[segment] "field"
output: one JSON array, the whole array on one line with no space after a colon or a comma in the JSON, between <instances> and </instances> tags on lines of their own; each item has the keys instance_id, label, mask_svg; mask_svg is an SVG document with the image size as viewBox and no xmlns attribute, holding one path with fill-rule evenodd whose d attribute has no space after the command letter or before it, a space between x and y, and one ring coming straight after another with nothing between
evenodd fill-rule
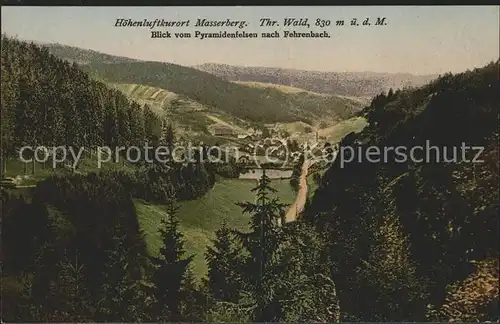
<instances>
[{"instance_id":1,"label":"field","mask_svg":"<svg viewBox=\"0 0 500 324\"><path fill-rule=\"evenodd\" d=\"M62 167L60 163L56 169L52 169L52 161L50 158L45 164L41 163L35 162L35 174L32 173L33 163L25 163L18 159L7 159L5 176L14 178L17 184L21 186L29 186L36 185L36 183L54 175L69 175L72 173L69 167ZM76 173L83 173L98 172L101 170L114 171L116 170L129 171L133 170L133 165L121 158L119 164L112 161L108 162L102 162L101 168L98 168L98 163L97 158L94 154L91 158L82 154L81 158L77 166Z\"/></svg>"},{"instance_id":2,"label":"field","mask_svg":"<svg viewBox=\"0 0 500 324\"><path fill-rule=\"evenodd\" d=\"M229 227L241 230L247 230L249 221L249 215L243 215L240 208L234 203L246 201L254 201L254 195L250 190L256 185L255 181L232 179L224 179L217 182L211 191L199 199L181 203L179 215L182 231L185 236L186 242L185 246L188 253L194 255L193 270L198 278L204 277L207 272L204 256L205 251L216 231L221 225L222 221L225 217ZM136 200L135 202L141 228L144 232L149 251L153 255L158 253L161 243L158 230L162 218L166 216L164 205L155 205ZM278 190L276 194L283 203L292 203L295 197L287 180L274 180L273 187Z\"/></svg>"},{"instance_id":3,"label":"field","mask_svg":"<svg viewBox=\"0 0 500 324\"><path fill-rule=\"evenodd\" d=\"M367 124L366 118L361 117L355 117L342 121L335 125L330 127L318 130L318 135L326 138L328 142L334 143L338 142L345 136L351 132L360 132Z\"/></svg>"},{"instance_id":4,"label":"field","mask_svg":"<svg viewBox=\"0 0 500 324\"><path fill-rule=\"evenodd\" d=\"M204 259L204 253L215 232L221 225L223 218L226 218L228 225L232 228L243 230L248 229L249 215L243 215L240 208L234 203L245 201L254 201L254 195L250 190L255 186L256 182L251 180L227 179L218 180L213 189L202 197L196 200L181 202L179 216L181 223L181 229L185 236L187 253L195 255L193 270L199 278L203 277L207 271ZM157 254L161 244L158 232L161 219L167 216L163 205L150 204L141 200L134 200L141 227L144 232L150 254ZM7 176L17 178L18 185L27 186L34 185L38 182L54 174L71 174L71 170L63 169L52 170L47 163L45 169L42 164L37 163L35 176L31 174L31 164L27 164L26 173L24 175L24 164L16 160L9 160L7 166ZM276 194L283 203L291 204L295 197L287 180L273 180L273 187L278 190ZM79 172L99 172L95 165L96 161L86 159L80 165ZM103 164L105 169L127 169L131 166L112 163ZM16 189L17 193L23 189Z\"/></svg>"},{"instance_id":5,"label":"field","mask_svg":"<svg viewBox=\"0 0 500 324\"><path fill-rule=\"evenodd\" d=\"M306 93L319 96L327 97L329 95L306 90L304 89L291 86L269 83L260 82L238 81L234 81L232 82L252 87L265 88L273 88L281 91L287 93Z\"/></svg>"}]
</instances>

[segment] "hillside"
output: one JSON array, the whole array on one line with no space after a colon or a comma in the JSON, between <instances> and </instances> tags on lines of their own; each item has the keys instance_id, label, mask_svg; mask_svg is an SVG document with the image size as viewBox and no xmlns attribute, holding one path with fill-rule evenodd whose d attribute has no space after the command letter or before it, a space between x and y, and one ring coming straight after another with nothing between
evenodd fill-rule
<instances>
[{"instance_id":1,"label":"hillside","mask_svg":"<svg viewBox=\"0 0 500 324\"><path fill-rule=\"evenodd\" d=\"M2 221L2 320L9 322L191 322L315 322L498 322L499 236L499 145L500 61L456 75L448 74L418 88L402 89L376 95L365 108L348 94L332 95L285 85L242 81L235 82L189 68L156 62L125 62L93 53L79 58L89 65L78 65L52 55L47 48L1 36L1 176L0 201ZM233 161L218 163L203 162L201 158L211 150L195 150L190 162L161 161L158 150L126 150L146 144L148 148L173 147L184 134L213 140L246 141L229 137L209 138L207 127L218 124L237 129L265 126L271 135L277 130L305 138L322 136L321 141L340 141L335 162L305 160L293 164L291 179L271 180L274 171L252 170L250 174L261 175L259 181L237 179L245 168ZM20 161L20 147L57 146L41 163ZM100 168L100 147L118 148ZM286 212L295 210L298 215L293 222L282 223ZM299 143L289 142L289 150L296 152ZM298 189L294 181L302 169ZM47 151L36 149L31 158Z\"/></svg>"},{"instance_id":2,"label":"hillside","mask_svg":"<svg viewBox=\"0 0 500 324\"><path fill-rule=\"evenodd\" d=\"M256 185L253 181L234 179L223 179L215 184L214 188L204 196L196 200L188 201L182 203L179 213L182 231L186 236L186 251L195 256L193 268L195 275L199 278L205 277L207 273L207 266L204 259L204 254L207 248L212 245L211 241L214 237L215 231L220 228L224 218L232 228L248 232L249 216L243 214L241 208L234 202L254 200L254 195L250 190ZM148 204L142 201L136 201L135 204L138 211L139 222L145 234L149 252L154 255L158 253L161 242L157 229L160 225L161 219L165 217L165 205ZM274 195L286 203L292 203L295 194L287 181L273 180L272 187L279 191Z\"/></svg>"},{"instance_id":3,"label":"hillside","mask_svg":"<svg viewBox=\"0 0 500 324\"><path fill-rule=\"evenodd\" d=\"M244 67L221 64L208 63L200 65L194 67L202 71L208 72L229 81L235 81L256 82L276 84L296 87L315 92L321 93L355 97L361 97L370 98L382 92L387 91L391 88L415 87L420 86L437 77L436 75L428 75L420 76L402 73L394 74L386 73L358 72L329 72L311 71L266 67Z\"/></svg>"},{"instance_id":4,"label":"hillside","mask_svg":"<svg viewBox=\"0 0 500 324\"><path fill-rule=\"evenodd\" d=\"M78 64L103 63L116 63L133 62L140 61L135 59L119 56L111 55L88 49L83 49L73 46L64 45L51 43L49 44L40 43L39 45L47 48L50 53L60 58L70 62L74 62Z\"/></svg>"},{"instance_id":5,"label":"hillside","mask_svg":"<svg viewBox=\"0 0 500 324\"><path fill-rule=\"evenodd\" d=\"M293 92L272 86L249 86L226 81L212 74L192 68L169 63L155 62L147 62L121 57L114 56L90 50L56 44L43 45L54 55L67 61L80 63L83 70L99 80L115 84L134 84L166 90L204 106L208 109L228 114L234 117L253 122L266 123L303 121L310 124L326 116L331 116L330 120L341 120L351 117L362 108L363 103L356 99L315 94L304 91ZM133 94L134 99L142 100L137 94Z\"/></svg>"},{"instance_id":6,"label":"hillside","mask_svg":"<svg viewBox=\"0 0 500 324\"><path fill-rule=\"evenodd\" d=\"M498 260L498 216L500 201L498 193L499 163L499 65L498 61L482 68L455 75L448 74L418 89L401 91L377 96L363 112L369 124L361 132L344 137L340 145L353 155L343 158L354 162L341 164L339 157L325 173L304 217L316 227L329 242L330 263L335 272L338 296L344 312L344 320L374 321L465 321L474 318L477 322L498 319L498 290L457 291L475 276L476 265L490 259ZM474 300L466 307L457 303L458 294L462 300ZM380 163L373 162L375 148L379 149ZM476 161L478 151L469 147L483 147L483 151ZM391 152L390 147L403 154ZM422 148L411 153L411 148ZM462 151L464 146L470 149Z\"/></svg>"},{"instance_id":7,"label":"hillside","mask_svg":"<svg viewBox=\"0 0 500 324\"><path fill-rule=\"evenodd\" d=\"M115 88L121 91L133 100L141 104L148 104L157 114L166 115L178 126L177 130L187 136L209 135L208 126L221 126L228 127L239 133L245 133L247 128L251 127L251 123L235 117L216 109L205 106L187 97L159 88L135 84L121 84L109 83ZM288 102L304 108L304 115L308 117L309 125L303 122L281 123L269 127L284 129L292 133L297 131L304 132L304 127L324 125L333 125L350 117L350 111L355 111L363 104L350 99L334 96L310 92L302 89L286 87L278 85L260 84L249 84L248 86L264 89L273 89ZM303 127L292 127L297 123L305 125ZM332 111L340 113L332 115Z\"/></svg>"},{"instance_id":8,"label":"hillside","mask_svg":"<svg viewBox=\"0 0 500 324\"><path fill-rule=\"evenodd\" d=\"M92 79L75 64L71 64L50 54L47 48L9 38L2 35L2 153L7 157L17 158L16 149L27 143L34 145L58 145L94 147L98 144L111 146L135 143L144 143L145 139L159 137L159 121L157 117L141 107L137 102L131 101L121 92L99 81Z\"/></svg>"},{"instance_id":9,"label":"hillside","mask_svg":"<svg viewBox=\"0 0 500 324\"><path fill-rule=\"evenodd\" d=\"M132 83L161 88L189 98L212 109L220 110L239 118L255 122L283 122L299 120L309 122L326 114L339 119L344 119L352 116L360 107L359 103L351 100L332 97L324 98L326 106L319 106L315 95L312 101L307 95L303 98L303 94L289 94L273 88L262 88L250 87L225 81L211 74L194 69L173 64L156 62L135 62L110 64L98 63L82 66L84 70L100 76L104 80L115 83Z\"/></svg>"},{"instance_id":10,"label":"hillside","mask_svg":"<svg viewBox=\"0 0 500 324\"><path fill-rule=\"evenodd\" d=\"M210 127L226 127L231 129L238 134L245 134L250 126L249 122L240 119L223 112L212 109L184 96L159 88L135 84L121 84L109 83L109 85L121 91L129 98L143 105L147 104L153 112L160 116L166 117L173 125L177 136L181 139L199 140L208 143L216 140L210 131ZM219 138L218 142L222 142Z\"/></svg>"}]
</instances>

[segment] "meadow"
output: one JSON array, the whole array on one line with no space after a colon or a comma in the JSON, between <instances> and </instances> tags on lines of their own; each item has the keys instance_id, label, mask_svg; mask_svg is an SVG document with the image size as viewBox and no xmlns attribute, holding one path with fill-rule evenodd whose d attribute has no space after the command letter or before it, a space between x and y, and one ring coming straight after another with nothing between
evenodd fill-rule
<instances>
[{"instance_id":1,"label":"meadow","mask_svg":"<svg viewBox=\"0 0 500 324\"><path fill-rule=\"evenodd\" d=\"M243 231L247 230L250 219L249 215L242 214L241 209L235 202L254 201L255 196L250 190L256 185L256 181L235 179L221 179L205 196L195 200L180 202L179 215L181 230L185 237L185 247L188 254L194 255L193 268L194 272L198 278L204 277L208 271L204 257L206 248L214 237L216 231L221 225L224 218L229 227ZM134 200L141 228L144 233L149 252L153 255L157 254L161 245L160 236L158 232L162 219L166 218L165 206L147 203L141 200ZM278 191L274 194L284 203L291 204L295 197L288 180L273 180L272 185Z\"/></svg>"}]
</instances>

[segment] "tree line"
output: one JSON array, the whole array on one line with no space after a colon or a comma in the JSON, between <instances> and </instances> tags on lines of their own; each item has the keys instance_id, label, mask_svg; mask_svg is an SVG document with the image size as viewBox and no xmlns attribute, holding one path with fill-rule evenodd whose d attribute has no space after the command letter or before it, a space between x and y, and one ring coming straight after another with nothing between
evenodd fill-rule
<instances>
[{"instance_id":1,"label":"tree line","mask_svg":"<svg viewBox=\"0 0 500 324\"><path fill-rule=\"evenodd\" d=\"M49 177L23 196L1 189L2 219L3 313L6 321L125 322L152 321L166 322L305 321L325 322L348 321L498 321L498 145L499 61L482 68L456 75L444 75L423 88L392 91L376 96L363 112L370 125L360 133L347 135L339 145L359 148L353 152L364 154L369 146L424 145L426 140L449 149L464 142L471 146L484 146L483 164L396 162L393 154L385 164L349 163L342 167L337 159L319 181L319 188L298 221L284 225L285 206L275 196L265 171L253 190L255 201L237 203L249 217L249 231L238 231L223 224L206 250L206 259L209 271L206 280L197 281L191 269L192 256L186 252L184 236L179 227L178 201L199 197L213 185L219 167L199 161L185 164L157 163L138 165L133 173L105 172ZM92 135L108 145L134 139L125 118L119 122L118 109L131 108L134 103L107 106L83 104L88 99L105 100L109 90L103 86L83 91L73 83L100 85L69 64L55 59L38 47L2 37L2 140L7 139L6 156L19 144L55 143L59 135L69 145L85 145L89 135L88 116L105 116L116 113L117 120L104 118ZM163 241L158 255L148 255L134 204L136 198L165 205L165 218L158 230ZM173 127L162 127L157 119L143 117L145 137L158 144L173 145ZM56 105L57 101L74 104L68 110L76 116L72 121L64 105ZM66 126L47 130L43 125L55 125L54 117ZM46 95L50 85L48 79L58 83L54 94ZM73 81L52 71L73 73ZM21 129L25 120L31 123L24 134ZM55 69L46 69L43 65L52 63ZM39 135L43 142L33 142Z\"/></svg>"},{"instance_id":2,"label":"tree line","mask_svg":"<svg viewBox=\"0 0 500 324\"><path fill-rule=\"evenodd\" d=\"M307 224L299 223L289 226L278 226L284 215L284 205L272 195L274 191L265 172L254 190L256 197L255 202L240 202L241 211L250 215L249 231L241 232L222 225L205 254L209 270L207 278L201 281L195 280L191 267L193 256L186 253L184 236L180 229L177 199L171 196L165 204L166 216L158 230L162 240L159 255L148 255L130 192L123 182L103 173L50 178L39 183L28 197L20 197L2 190L3 221L4 229L2 256L5 278L17 278L18 292L4 291L4 319L12 321L72 321L85 322L108 321L148 321L171 322L202 321L337 321L339 314L335 286L327 266L323 261L326 242Z\"/></svg>"},{"instance_id":3,"label":"tree line","mask_svg":"<svg viewBox=\"0 0 500 324\"><path fill-rule=\"evenodd\" d=\"M16 150L25 145L38 146L57 146L94 148L98 146L107 146L111 147L136 145L142 147L146 141L153 142L159 139L161 128L161 120L147 106L143 108L138 103L128 100L126 96L117 90L110 88L103 83L90 77L87 73L82 72L78 65L57 58L49 53L48 49L31 43L24 42L2 35L1 67L2 77L1 83L2 153L3 171L6 158L17 156Z\"/></svg>"},{"instance_id":4,"label":"tree line","mask_svg":"<svg viewBox=\"0 0 500 324\"><path fill-rule=\"evenodd\" d=\"M333 272L341 307L341 319L348 321L498 321L498 215L500 203L498 193L499 170L498 165L499 65L498 61L481 68L455 75L446 74L422 88L391 91L377 95L363 113L370 124L360 133L347 135L339 145L354 147L355 162L358 154L367 154L370 147L425 146L426 141L446 150L449 157L453 156L453 149L463 145L484 147L481 164L462 161L436 163L437 153L431 150L430 163L417 162L425 153L418 153L415 160L397 163L395 152L390 153L387 163L371 163L362 158L360 163L348 163L342 168L338 159L325 173L304 218L327 238L329 254L328 263ZM468 151L466 158L470 161L475 152Z\"/></svg>"}]
</instances>

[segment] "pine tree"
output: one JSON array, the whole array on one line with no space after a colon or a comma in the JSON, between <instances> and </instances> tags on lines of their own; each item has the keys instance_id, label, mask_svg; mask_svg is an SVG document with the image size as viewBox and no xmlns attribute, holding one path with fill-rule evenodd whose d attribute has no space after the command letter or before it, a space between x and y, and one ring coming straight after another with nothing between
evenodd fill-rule
<instances>
[{"instance_id":1,"label":"pine tree","mask_svg":"<svg viewBox=\"0 0 500 324\"><path fill-rule=\"evenodd\" d=\"M290 184L292 188L295 192L298 192L300 188L300 177L302 172L302 168L304 163L304 156L305 155L301 154L298 159L293 168L293 170L292 175L290 180Z\"/></svg>"},{"instance_id":2,"label":"pine tree","mask_svg":"<svg viewBox=\"0 0 500 324\"><path fill-rule=\"evenodd\" d=\"M226 220L224 218L221 228L216 231L213 242L213 247L208 247L206 255L206 259L209 267L208 274L208 285L210 293L215 299L230 302L237 303L239 298L242 287L241 269L242 263L241 248L238 246L233 233L227 226Z\"/></svg>"},{"instance_id":3,"label":"pine tree","mask_svg":"<svg viewBox=\"0 0 500 324\"><path fill-rule=\"evenodd\" d=\"M100 292L99 309L98 319L105 321L136 322L142 320L144 310L141 298L141 287L138 281L134 279L131 273L131 267L128 261L128 257L130 253L126 243L126 235L119 226L115 226L114 231L110 240L110 248L105 253L105 268L103 276L103 285Z\"/></svg>"},{"instance_id":4,"label":"pine tree","mask_svg":"<svg viewBox=\"0 0 500 324\"><path fill-rule=\"evenodd\" d=\"M358 305L359 313L357 314L361 319L383 321L394 321L425 320L425 313L426 283L417 276L415 267L409 252L407 239L402 231L398 220L388 215L384 220L382 225L376 235L375 243L371 250L371 254L367 260L363 260L362 264L357 269L359 288L367 298L362 304Z\"/></svg>"},{"instance_id":5,"label":"pine tree","mask_svg":"<svg viewBox=\"0 0 500 324\"><path fill-rule=\"evenodd\" d=\"M304 322L339 322L339 302L337 297L336 288L330 272L329 265L325 262L326 256L325 242L318 233L301 221L286 225L283 230L282 238L274 254L272 265L266 272L264 279L267 292L264 305L255 321Z\"/></svg>"},{"instance_id":6,"label":"pine tree","mask_svg":"<svg viewBox=\"0 0 500 324\"><path fill-rule=\"evenodd\" d=\"M163 130L163 134L162 134L165 145L170 149L174 147L173 146L175 142L175 136L172 124L165 121L164 124Z\"/></svg>"},{"instance_id":7,"label":"pine tree","mask_svg":"<svg viewBox=\"0 0 500 324\"><path fill-rule=\"evenodd\" d=\"M145 105L143 109L144 121L144 126L146 139L150 145L154 146L158 145L161 134L161 126L159 121L157 117L148 105Z\"/></svg>"},{"instance_id":8,"label":"pine tree","mask_svg":"<svg viewBox=\"0 0 500 324\"><path fill-rule=\"evenodd\" d=\"M183 236L179 229L179 222L177 218L178 208L172 199L167 206L167 218L162 221L162 228L159 230L163 243L160 249L160 256L152 259L155 269L152 279L154 287L154 292L155 302L153 306L153 316L158 321L183 321L183 315L181 311L182 302L187 299L185 285L189 278L189 266L194 256L185 257L184 244Z\"/></svg>"},{"instance_id":9,"label":"pine tree","mask_svg":"<svg viewBox=\"0 0 500 324\"><path fill-rule=\"evenodd\" d=\"M58 300L66 302L66 308L55 310L58 312L65 312L68 316L66 320L74 322L89 321L92 317L92 305L90 296L85 286L84 266L78 262L78 258L76 255L74 261L66 260L60 263L60 268L59 281L57 289L58 294L63 294L59 296Z\"/></svg>"},{"instance_id":10,"label":"pine tree","mask_svg":"<svg viewBox=\"0 0 500 324\"><path fill-rule=\"evenodd\" d=\"M3 178L5 172L7 167L6 159L14 154L15 136L15 130L16 122L15 115L18 98L18 84L16 69L17 62L13 62L9 56L10 53L11 43L7 40L5 35L2 35L1 68L1 108L0 112L1 126L1 133L0 142L2 143L1 148L0 155L0 178Z\"/></svg>"},{"instance_id":11,"label":"pine tree","mask_svg":"<svg viewBox=\"0 0 500 324\"><path fill-rule=\"evenodd\" d=\"M270 186L271 180L267 175L264 168L263 173L256 187L250 191L256 192L256 203L247 202L236 204L242 207L244 213L249 213L252 215L250 224L251 232L247 234L240 233L239 236L243 238L243 242L250 254L246 264L246 277L247 277L254 296L257 301L257 312L262 311L265 307L265 302L266 288L263 282L264 277L273 255L279 243L280 238L279 223L282 217L286 205L281 203L277 197L270 198L270 194L277 191Z\"/></svg>"},{"instance_id":12,"label":"pine tree","mask_svg":"<svg viewBox=\"0 0 500 324\"><path fill-rule=\"evenodd\" d=\"M65 255L62 261L50 269L52 273L56 272L48 283L43 283L46 288L43 294L37 293L37 286L36 282L29 280L25 280L21 300L18 306L18 318L26 321L49 322L88 322L92 321L94 310L94 306L88 290L86 286L85 267L79 260L77 254L72 258ZM43 271L48 269L40 269Z\"/></svg>"}]
</instances>

